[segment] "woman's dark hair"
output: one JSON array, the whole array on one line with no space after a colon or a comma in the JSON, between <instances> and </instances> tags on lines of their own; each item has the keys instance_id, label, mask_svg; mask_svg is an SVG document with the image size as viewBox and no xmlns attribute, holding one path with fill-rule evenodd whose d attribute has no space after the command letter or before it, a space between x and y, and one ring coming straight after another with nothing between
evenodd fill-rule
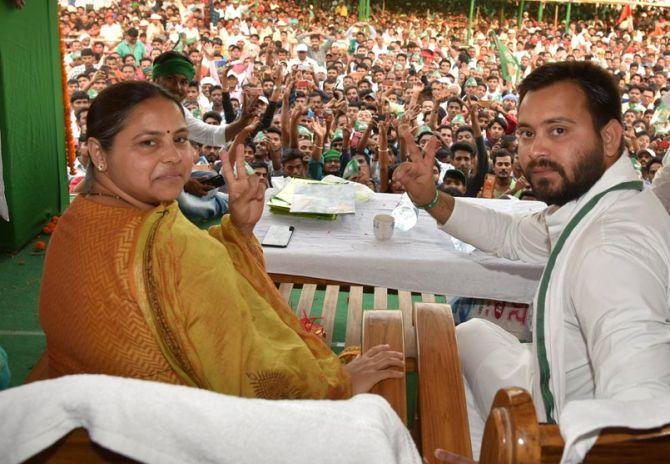
<instances>
[{"instance_id":1,"label":"woman's dark hair","mask_svg":"<svg viewBox=\"0 0 670 464\"><path fill-rule=\"evenodd\" d=\"M599 132L607 123L613 119L621 123L622 119L620 90L614 76L599 66L586 62L569 61L546 64L536 69L522 81L519 87L519 106L528 92L539 90L559 82L567 81L576 84L584 94L594 127Z\"/></svg>"},{"instance_id":2,"label":"woman's dark hair","mask_svg":"<svg viewBox=\"0 0 670 464\"><path fill-rule=\"evenodd\" d=\"M115 84L103 90L93 101L89 109L87 117L87 137L97 139L104 150L110 149L116 136L124 127L129 114L138 104L153 98L162 98L174 102L183 115L184 111L180 103L166 91L151 83L138 81L132 81Z\"/></svg>"}]
</instances>

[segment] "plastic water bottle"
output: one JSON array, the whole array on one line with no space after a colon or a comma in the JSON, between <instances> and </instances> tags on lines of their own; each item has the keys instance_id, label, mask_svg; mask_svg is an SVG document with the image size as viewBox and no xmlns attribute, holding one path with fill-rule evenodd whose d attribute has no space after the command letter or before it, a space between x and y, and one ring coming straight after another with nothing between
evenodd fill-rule
<instances>
[{"instance_id":1,"label":"plastic water bottle","mask_svg":"<svg viewBox=\"0 0 670 464\"><path fill-rule=\"evenodd\" d=\"M407 193L403 193L398 204L394 209L391 215L394 217L395 221L394 227L401 231L405 231L409 230L415 226L417 222L419 212L418 210L408 196Z\"/></svg>"}]
</instances>

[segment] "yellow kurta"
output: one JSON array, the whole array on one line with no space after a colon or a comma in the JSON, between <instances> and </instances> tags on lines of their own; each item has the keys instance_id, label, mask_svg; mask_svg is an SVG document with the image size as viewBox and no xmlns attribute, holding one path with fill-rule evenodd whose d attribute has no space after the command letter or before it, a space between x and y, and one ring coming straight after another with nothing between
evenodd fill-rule
<instances>
[{"instance_id":1,"label":"yellow kurta","mask_svg":"<svg viewBox=\"0 0 670 464\"><path fill-rule=\"evenodd\" d=\"M265 272L261 248L255 238L242 237L226 215L220 225L205 231L199 230L180 213L176 202L144 213L136 209L104 206L84 198L77 198L60 220L48 250L40 300L40 318L47 337L49 376L83 373L101 373L191 385L233 395L268 398L345 398L351 395L350 378L339 361L319 337L305 332Z\"/></svg>"}]
</instances>

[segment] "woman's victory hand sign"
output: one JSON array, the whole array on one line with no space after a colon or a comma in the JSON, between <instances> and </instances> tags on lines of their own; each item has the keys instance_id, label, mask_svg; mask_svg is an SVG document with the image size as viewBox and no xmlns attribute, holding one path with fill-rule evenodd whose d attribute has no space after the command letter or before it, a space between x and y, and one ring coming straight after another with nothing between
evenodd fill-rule
<instances>
[{"instance_id":1,"label":"woman's victory hand sign","mask_svg":"<svg viewBox=\"0 0 670 464\"><path fill-rule=\"evenodd\" d=\"M248 236L253 233L253 228L260 218L264 209L264 195L266 188L265 184L261 183L259 176L247 174L244 159L244 145L240 144L235 147L235 163L237 176L234 175L233 169L228 159L228 155L225 151L221 151L221 169L228 187L229 201L229 207L233 224L239 229L241 233Z\"/></svg>"}]
</instances>

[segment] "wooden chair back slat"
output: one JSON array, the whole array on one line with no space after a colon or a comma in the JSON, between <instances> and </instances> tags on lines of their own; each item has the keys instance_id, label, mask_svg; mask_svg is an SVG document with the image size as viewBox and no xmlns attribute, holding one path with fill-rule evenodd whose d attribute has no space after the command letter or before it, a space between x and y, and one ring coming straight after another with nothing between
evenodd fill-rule
<instances>
[{"instance_id":1,"label":"wooden chair back slat","mask_svg":"<svg viewBox=\"0 0 670 464\"><path fill-rule=\"evenodd\" d=\"M340 289L340 287L336 285L327 285L324 298L323 309L321 315L321 323L324 328L326 336L326 343L331 347L334 328L336 311Z\"/></svg>"},{"instance_id":2,"label":"wooden chair back slat","mask_svg":"<svg viewBox=\"0 0 670 464\"><path fill-rule=\"evenodd\" d=\"M299 300L296 309L296 313L299 317L303 317L303 312L309 316L311 311L314 297L316 290L316 284L307 284L303 285Z\"/></svg>"},{"instance_id":3,"label":"wooden chair back slat","mask_svg":"<svg viewBox=\"0 0 670 464\"><path fill-rule=\"evenodd\" d=\"M294 285L293 283L281 283L279 286L279 291L285 302L286 301L290 306L290 298Z\"/></svg>"},{"instance_id":4,"label":"wooden chair back slat","mask_svg":"<svg viewBox=\"0 0 670 464\"><path fill-rule=\"evenodd\" d=\"M434 294L426 293L422 293L421 296L421 301L424 303L434 303L436 302L436 298Z\"/></svg>"},{"instance_id":5,"label":"wooden chair back slat","mask_svg":"<svg viewBox=\"0 0 670 464\"><path fill-rule=\"evenodd\" d=\"M352 286L349 291L348 306L345 342L345 346L361 345L362 306L363 300L363 287L357 286Z\"/></svg>"},{"instance_id":6,"label":"wooden chair back slat","mask_svg":"<svg viewBox=\"0 0 670 464\"><path fill-rule=\"evenodd\" d=\"M405 336L405 347L406 357L416 359L416 337L414 325L413 307L411 291L398 291L398 297L399 309L402 313Z\"/></svg>"},{"instance_id":7,"label":"wooden chair back slat","mask_svg":"<svg viewBox=\"0 0 670 464\"><path fill-rule=\"evenodd\" d=\"M472 455L464 386L452 312L448 305L432 303L415 303L415 324L417 340L419 403L419 411L421 422L421 446L425 460L430 464L439 462L433 456L434 449L440 448L469 457Z\"/></svg>"},{"instance_id":8,"label":"wooden chair back slat","mask_svg":"<svg viewBox=\"0 0 670 464\"><path fill-rule=\"evenodd\" d=\"M387 288L379 287L375 287L373 292L374 296L374 309L379 309L383 310L387 309Z\"/></svg>"},{"instance_id":9,"label":"wooden chair back slat","mask_svg":"<svg viewBox=\"0 0 670 464\"><path fill-rule=\"evenodd\" d=\"M389 344L392 350L404 353L404 335L402 315L398 310L377 310L364 312L363 318L362 347L363 353L375 345L384 344ZM407 404L405 375L401 378L384 380L376 385L370 392L384 397L390 404L404 423L407 423Z\"/></svg>"}]
</instances>

